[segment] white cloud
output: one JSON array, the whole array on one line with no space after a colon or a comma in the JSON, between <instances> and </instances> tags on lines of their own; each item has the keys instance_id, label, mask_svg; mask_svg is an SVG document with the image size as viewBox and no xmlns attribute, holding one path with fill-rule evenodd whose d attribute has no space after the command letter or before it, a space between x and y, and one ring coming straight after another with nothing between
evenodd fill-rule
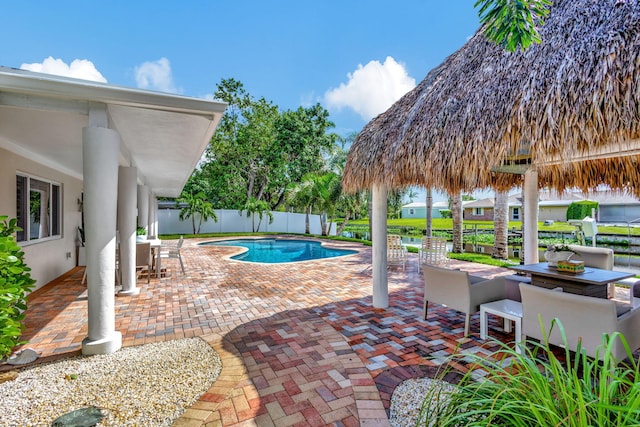
<instances>
[{"instance_id":1,"label":"white cloud","mask_svg":"<svg viewBox=\"0 0 640 427\"><path fill-rule=\"evenodd\" d=\"M170 63L168 59L163 57L156 61L148 61L135 68L135 76L137 87L143 89L148 89L171 93L180 93L181 91L174 85Z\"/></svg>"},{"instance_id":2,"label":"white cloud","mask_svg":"<svg viewBox=\"0 0 640 427\"><path fill-rule=\"evenodd\" d=\"M340 84L338 88L331 89L325 93L325 102L329 109L335 109L350 108L367 121L386 110L396 101L416 85L415 79L409 76L403 65L398 63L392 57L388 56L382 65L378 60L371 61L363 67L360 63L356 71L348 74L348 82Z\"/></svg>"},{"instance_id":3,"label":"white cloud","mask_svg":"<svg viewBox=\"0 0 640 427\"><path fill-rule=\"evenodd\" d=\"M101 73L99 72L91 61L84 59L74 59L69 66L62 59L55 59L50 56L41 63L22 64L20 68L25 70L74 78L106 83L107 81Z\"/></svg>"}]
</instances>

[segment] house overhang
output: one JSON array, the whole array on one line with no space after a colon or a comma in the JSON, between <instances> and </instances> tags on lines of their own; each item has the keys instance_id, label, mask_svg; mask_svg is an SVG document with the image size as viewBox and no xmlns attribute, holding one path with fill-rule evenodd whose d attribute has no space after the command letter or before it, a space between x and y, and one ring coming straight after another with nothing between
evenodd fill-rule
<instances>
[{"instance_id":1,"label":"house overhang","mask_svg":"<svg viewBox=\"0 0 640 427\"><path fill-rule=\"evenodd\" d=\"M107 113L110 128L118 132L121 139L119 162L121 166L137 167L139 184L147 185L157 197L177 197L200 160L226 108L225 103L137 89L0 67L0 147L31 159L82 180L82 128L89 126L90 110L103 107Z\"/></svg>"}]
</instances>

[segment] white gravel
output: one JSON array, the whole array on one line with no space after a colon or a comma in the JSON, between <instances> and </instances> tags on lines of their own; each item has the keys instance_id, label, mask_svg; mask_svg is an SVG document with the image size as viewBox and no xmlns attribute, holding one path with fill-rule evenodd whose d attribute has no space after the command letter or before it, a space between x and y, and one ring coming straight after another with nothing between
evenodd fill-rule
<instances>
[{"instance_id":1,"label":"white gravel","mask_svg":"<svg viewBox=\"0 0 640 427\"><path fill-rule=\"evenodd\" d=\"M419 421L420 413L425 396L435 387L441 387L441 396L446 397L446 395L455 391L456 387L444 381L426 378L414 379L404 381L397 386L392 394L390 405L390 423L391 427L403 427L421 425L425 425L424 415ZM447 404L445 400L439 403ZM427 425L434 425L432 423Z\"/></svg>"},{"instance_id":2,"label":"white gravel","mask_svg":"<svg viewBox=\"0 0 640 427\"><path fill-rule=\"evenodd\" d=\"M109 355L80 356L20 370L17 379L0 384L0 426L49 426L57 417L74 410L89 406L95 406L101 409L106 416L98 426L169 426L206 391L213 385L221 370L221 361L216 352L199 337L124 348Z\"/></svg>"}]
</instances>

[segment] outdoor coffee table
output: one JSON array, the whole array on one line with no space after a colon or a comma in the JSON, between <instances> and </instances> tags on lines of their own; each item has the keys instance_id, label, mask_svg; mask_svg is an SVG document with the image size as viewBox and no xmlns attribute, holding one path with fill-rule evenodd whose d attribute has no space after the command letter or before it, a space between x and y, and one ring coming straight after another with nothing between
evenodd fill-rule
<instances>
[{"instance_id":1,"label":"outdoor coffee table","mask_svg":"<svg viewBox=\"0 0 640 427\"><path fill-rule=\"evenodd\" d=\"M486 303L480 305L480 335L481 339L486 340L488 335L488 320L487 315L492 314L504 318L504 328L505 332L510 333L512 329L511 324L512 320L515 324L515 336L516 352L521 354L522 350L521 346L522 340L522 328L521 324L522 316L522 306L520 302L507 299L500 300Z\"/></svg>"},{"instance_id":2,"label":"outdoor coffee table","mask_svg":"<svg viewBox=\"0 0 640 427\"><path fill-rule=\"evenodd\" d=\"M622 279L635 276L633 273L623 272L589 267L585 267L584 272L576 273L566 272L560 271L553 267L550 267L546 261L542 263L521 265L508 267L522 273L528 273L531 277L531 284L549 289L553 289L560 287L566 292L583 295L601 298L607 298L608 284L618 282Z\"/></svg>"}]
</instances>

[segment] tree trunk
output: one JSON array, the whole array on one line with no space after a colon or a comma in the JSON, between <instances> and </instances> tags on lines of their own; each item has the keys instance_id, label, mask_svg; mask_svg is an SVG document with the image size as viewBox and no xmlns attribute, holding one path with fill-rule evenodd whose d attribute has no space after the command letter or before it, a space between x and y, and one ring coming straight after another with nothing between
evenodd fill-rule
<instances>
[{"instance_id":1,"label":"tree trunk","mask_svg":"<svg viewBox=\"0 0 640 427\"><path fill-rule=\"evenodd\" d=\"M428 188L426 192L426 236L432 237L432 212L433 202L432 189Z\"/></svg>"},{"instance_id":2,"label":"tree trunk","mask_svg":"<svg viewBox=\"0 0 640 427\"><path fill-rule=\"evenodd\" d=\"M192 224L193 232L194 234L198 234L196 233L195 218L195 214L191 216L192 220Z\"/></svg>"},{"instance_id":3,"label":"tree trunk","mask_svg":"<svg viewBox=\"0 0 640 427\"><path fill-rule=\"evenodd\" d=\"M310 205L307 209L306 213L305 222L305 234L310 234L310 221L309 216L311 211L311 207Z\"/></svg>"},{"instance_id":4,"label":"tree trunk","mask_svg":"<svg viewBox=\"0 0 640 427\"><path fill-rule=\"evenodd\" d=\"M320 217L321 233L322 236L327 236L327 232L326 215L324 211L320 213Z\"/></svg>"},{"instance_id":5,"label":"tree trunk","mask_svg":"<svg viewBox=\"0 0 640 427\"><path fill-rule=\"evenodd\" d=\"M350 210L347 210L345 214L345 218L343 222L337 230L336 233L337 236L341 236L345 227L346 227L348 221L350 217Z\"/></svg>"},{"instance_id":6,"label":"tree trunk","mask_svg":"<svg viewBox=\"0 0 640 427\"><path fill-rule=\"evenodd\" d=\"M452 232L453 238L453 243L452 252L457 253L463 253L463 221L462 200L461 193L458 193L452 196L452 210L453 228Z\"/></svg>"},{"instance_id":7,"label":"tree trunk","mask_svg":"<svg viewBox=\"0 0 640 427\"><path fill-rule=\"evenodd\" d=\"M492 254L492 257L502 259L508 259L508 222L509 218L508 199L508 192L504 191L495 193L494 216L494 246Z\"/></svg>"}]
</instances>

